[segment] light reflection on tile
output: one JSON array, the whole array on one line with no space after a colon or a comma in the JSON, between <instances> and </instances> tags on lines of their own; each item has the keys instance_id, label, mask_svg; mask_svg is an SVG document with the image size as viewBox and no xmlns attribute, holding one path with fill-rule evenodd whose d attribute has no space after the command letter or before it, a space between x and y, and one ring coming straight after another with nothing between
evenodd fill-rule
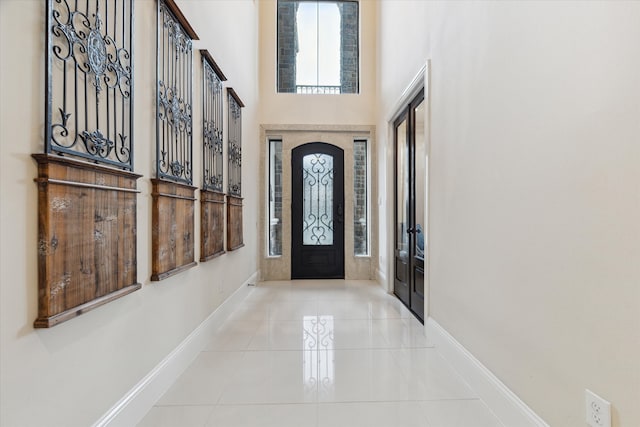
<instances>
[{"instance_id":1,"label":"light reflection on tile","mask_svg":"<svg viewBox=\"0 0 640 427\"><path fill-rule=\"evenodd\" d=\"M138 425L138 427L203 427L209 418L215 406L156 406L150 411Z\"/></svg>"},{"instance_id":2,"label":"light reflection on tile","mask_svg":"<svg viewBox=\"0 0 640 427\"><path fill-rule=\"evenodd\" d=\"M318 405L318 427L425 427L426 423L425 411L420 402L362 402L358 403L331 403Z\"/></svg>"},{"instance_id":3,"label":"light reflection on tile","mask_svg":"<svg viewBox=\"0 0 640 427\"><path fill-rule=\"evenodd\" d=\"M328 281L306 280L259 284L219 328L196 359L138 426L263 427L273 426L328 427L412 427L500 427L499 423L485 405L437 352L424 332L424 327L401 302L370 281Z\"/></svg>"},{"instance_id":4,"label":"light reflection on tile","mask_svg":"<svg viewBox=\"0 0 640 427\"><path fill-rule=\"evenodd\" d=\"M272 405L222 405L216 406L205 427L316 427L317 409L317 405L313 404L274 404Z\"/></svg>"},{"instance_id":5,"label":"light reflection on tile","mask_svg":"<svg viewBox=\"0 0 640 427\"><path fill-rule=\"evenodd\" d=\"M428 427L505 427L481 400L443 400L437 401L422 402L425 409Z\"/></svg>"}]
</instances>

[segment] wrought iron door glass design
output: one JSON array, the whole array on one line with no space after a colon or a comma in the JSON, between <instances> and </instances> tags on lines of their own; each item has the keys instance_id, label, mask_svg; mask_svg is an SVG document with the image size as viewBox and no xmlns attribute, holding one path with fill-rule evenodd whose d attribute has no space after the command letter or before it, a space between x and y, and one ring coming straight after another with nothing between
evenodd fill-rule
<instances>
[{"instance_id":1,"label":"wrought iron door glass design","mask_svg":"<svg viewBox=\"0 0 640 427\"><path fill-rule=\"evenodd\" d=\"M133 28L133 0L99 0L83 2L73 2L73 7L68 0L48 0L47 5L47 67L45 153L67 154L128 170L133 168L132 132L133 74L133 55L132 50Z\"/></svg>"},{"instance_id":2,"label":"wrought iron door glass design","mask_svg":"<svg viewBox=\"0 0 640 427\"><path fill-rule=\"evenodd\" d=\"M181 24L167 6L164 0L158 0L157 68L157 117L156 172L157 178L192 184L192 58L193 54L192 39L185 31Z\"/></svg>"},{"instance_id":3,"label":"wrought iron door glass design","mask_svg":"<svg viewBox=\"0 0 640 427\"><path fill-rule=\"evenodd\" d=\"M303 156L303 245L333 245L333 157L329 155L320 153L316 153Z\"/></svg>"},{"instance_id":4,"label":"wrought iron door glass design","mask_svg":"<svg viewBox=\"0 0 640 427\"><path fill-rule=\"evenodd\" d=\"M204 116L203 120L204 126L203 132L204 138L204 144L203 153L204 161L203 188L214 191L223 192L223 107L222 84L223 77L216 72L204 55L203 57L204 83Z\"/></svg>"}]
</instances>

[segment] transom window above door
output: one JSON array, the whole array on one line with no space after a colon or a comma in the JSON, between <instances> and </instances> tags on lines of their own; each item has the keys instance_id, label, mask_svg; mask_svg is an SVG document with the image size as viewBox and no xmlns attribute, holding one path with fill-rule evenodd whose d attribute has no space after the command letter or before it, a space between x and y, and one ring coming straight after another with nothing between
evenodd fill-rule
<instances>
[{"instance_id":1,"label":"transom window above door","mask_svg":"<svg viewBox=\"0 0 640 427\"><path fill-rule=\"evenodd\" d=\"M278 92L285 93L312 94L330 94L359 93L359 51L358 2L353 0L323 0L319 1L303 0L278 0L278 52L277 56L278 70Z\"/></svg>"}]
</instances>

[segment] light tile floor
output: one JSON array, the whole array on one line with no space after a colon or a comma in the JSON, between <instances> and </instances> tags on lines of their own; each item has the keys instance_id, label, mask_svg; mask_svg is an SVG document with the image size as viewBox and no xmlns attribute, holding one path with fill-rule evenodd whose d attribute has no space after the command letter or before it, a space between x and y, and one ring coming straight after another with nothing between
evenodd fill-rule
<instances>
[{"instance_id":1,"label":"light tile floor","mask_svg":"<svg viewBox=\"0 0 640 427\"><path fill-rule=\"evenodd\" d=\"M424 333L424 328L398 300L370 281L289 281L263 283L256 287L220 328L204 350L142 420L138 427L411 427L504 427L485 404L437 352Z\"/></svg>"}]
</instances>

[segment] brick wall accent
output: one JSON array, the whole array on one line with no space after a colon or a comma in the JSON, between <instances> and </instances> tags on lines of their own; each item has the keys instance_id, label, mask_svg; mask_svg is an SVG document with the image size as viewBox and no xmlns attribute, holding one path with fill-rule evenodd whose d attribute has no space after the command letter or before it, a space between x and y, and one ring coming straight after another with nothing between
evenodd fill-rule
<instances>
[{"instance_id":1,"label":"brick wall accent","mask_svg":"<svg viewBox=\"0 0 640 427\"><path fill-rule=\"evenodd\" d=\"M339 4L341 16L341 93L359 93L359 60L358 3L348 1Z\"/></svg>"},{"instance_id":2,"label":"brick wall accent","mask_svg":"<svg viewBox=\"0 0 640 427\"><path fill-rule=\"evenodd\" d=\"M296 14L298 9L298 2L294 1L279 1L277 6L278 20L278 27L277 31L278 43L278 92L292 93L296 93L296 56L298 51Z\"/></svg>"}]
</instances>

